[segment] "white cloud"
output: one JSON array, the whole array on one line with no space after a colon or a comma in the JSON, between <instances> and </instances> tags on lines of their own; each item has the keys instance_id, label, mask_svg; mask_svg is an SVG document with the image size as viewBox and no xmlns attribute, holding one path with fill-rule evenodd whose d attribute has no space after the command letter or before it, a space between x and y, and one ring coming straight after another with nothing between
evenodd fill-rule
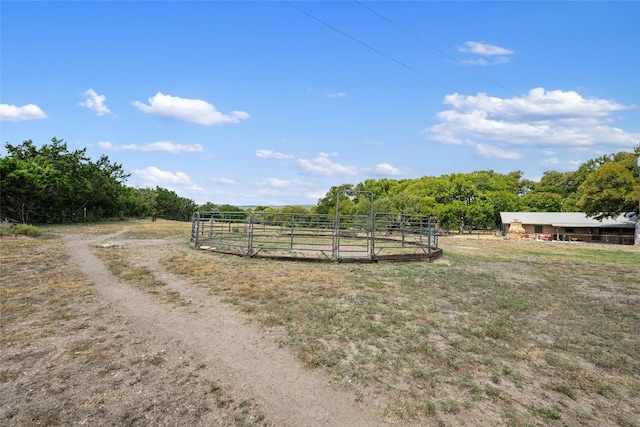
<instances>
[{"instance_id":1,"label":"white cloud","mask_svg":"<svg viewBox=\"0 0 640 427\"><path fill-rule=\"evenodd\" d=\"M336 153L319 153L319 155L312 159L305 159L301 158L297 159L297 164L303 171L312 175L325 176L354 176L358 174L358 168L353 166L345 166L330 160L330 157L335 157Z\"/></svg>"},{"instance_id":2,"label":"white cloud","mask_svg":"<svg viewBox=\"0 0 640 427\"><path fill-rule=\"evenodd\" d=\"M258 187L254 192L255 194L266 198L262 204L282 205L289 204L298 204L302 201L316 201L325 194L327 188L317 183L307 180L301 180L297 179L291 180L286 180L270 177L255 183Z\"/></svg>"},{"instance_id":3,"label":"white cloud","mask_svg":"<svg viewBox=\"0 0 640 427\"><path fill-rule=\"evenodd\" d=\"M190 178L186 173L178 171L179 172L164 171L154 166L150 166L144 169L134 169L132 175L144 182L147 185L154 185L163 186L167 185L172 186L179 186L188 190L204 192L205 190L193 183Z\"/></svg>"},{"instance_id":4,"label":"white cloud","mask_svg":"<svg viewBox=\"0 0 640 427\"><path fill-rule=\"evenodd\" d=\"M482 42L466 41L462 46L458 47L458 51L481 56L481 58L468 59L460 60L459 62L464 65L474 65L483 66L504 64L510 61L510 57L509 56L514 54L514 51L503 47Z\"/></svg>"},{"instance_id":5,"label":"white cloud","mask_svg":"<svg viewBox=\"0 0 640 427\"><path fill-rule=\"evenodd\" d=\"M459 52L470 53L485 56L495 56L512 55L515 51L495 45L490 44L482 42L466 41L463 45L458 48Z\"/></svg>"},{"instance_id":6,"label":"white cloud","mask_svg":"<svg viewBox=\"0 0 640 427\"><path fill-rule=\"evenodd\" d=\"M316 157L310 158L300 158L293 155L280 153L270 150L256 150L256 157L268 159L287 160L295 160L295 164L300 168L303 174L314 176L333 177L352 177L362 173L370 173L376 175L392 176L405 174L406 172L387 163L382 163L378 164L374 167L362 168L346 165L333 161L332 158L338 157L338 153L333 152L329 153L320 152ZM285 181L274 178L268 178L258 184L263 186L282 187L293 183L289 181ZM295 185L302 184L297 181Z\"/></svg>"},{"instance_id":7,"label":"white cloud","mask_svg":"<svg viewBox=\"0 0 640 427\"><path fill-rule=\"evenodd\" d=\"M143 112L164 118L180 120L208 126L213 125L219 125L229 123L237 123L250 117L249 113L242 111L231 111L230 114L224 114L220 112L211 104L205 101L198 99L181 98L168 95L158 92L156 95L148 99L149 105L143 103L139 101L134 101L133 105Z\"/></svg>"},{"instance_id":8,"label":"white cloud","mask_svg":"<svg viewBox=\"0 0 640 427\"><path fill-rule=\"evenodd\" d=\"M625 106L611 100L595 99L585 99L578 93L574 91L563 91L559 90L547 91L543 88L538 87L530 90L527 95L505 99L489 96L484 93L479 93L475 96L467 96L457 93L445 96L444 103L454 106L458 110L467 112L477 110L482 110L491 114L519 116L523 119L530 119L540 120L548 118L600 117L609 115L613 112L635 108L634 106Z\"/></svg>"},{"instance_id":9,"label":"white cloud","mask_svg":"<svg viewBox=\"0 0 640 427\"><path fill-rule=\"evenodd\" d=\"M573 91L547 91L542 88L533 88L524 97L503 98L491 97L483 92L471 97L456 93L445 96L444 103L451 107L437 114L438 124L426 129L423 133L427 139L443 143L473 146L479 155L487 158L510 159L516 158L515 153L503 147L523 146L544 149L551 147L574 147L594 148L599 145L627 148L633 147L640 138L640 134L627 132L611 125L611 114L617 111L635 109L633 105L622 105L612 100L598 99L587 99Z\"/></svg>"},{"instance_id":10,"label":"white cloud","mask_svg":"<svg viewBox=\"0 0 640 427\"><path fill-rule=\"evenodd\" d=\"M581 160L561 160L557 157L548 157L539 162L539 165L545 168L551 168L555 170L565 170L569 171L572 170L576 170L585 161Z\"/></svg>"},{"instance_id":11,"label":"white cloud","mask_svg":"<svg viewBox=\"0 0 640 427\"><path fill-rule=\"evenodd\" d=\"M175 154L187 152L206 152L201 144L186 145L182 144L176 144L170 141L159 141L148 144L147 145L139 146L135 144L129 144L117 146L108 141L106 142L99 142L98 144L101 148L109 150L137 151L140 152L166 152Z\"/></svg>"},{"instance_id":12,"label":"white cloud","mask_svg":"<svg viewBox=\"0 0 640 427\"><path fill-rule=\"evenodd\" d=\"M375 166L372 170L373 173L377 175L390 176L394 176L406 174L404 171L393 166L388 163L380 163Z\"/></svg>"},{"instance_id":13,"label":"white cloud","mask_svg":"<svg viewBox=\"0 0 640 427\"><path fill-rule=\"evenodd\" d=\"M285 154L273 151L274 150L256 150L255 154L257 158L272 159L283 160L288 159L292 159L296 157L293 155Z\"/></svg>"},{"instance_id":14,"label":"white cloud","mask_svg":"<svg viewBox=\"0 0 640 427\"><path fill-rule=\"evenodd\" d=\"M159 141L143 146L137 147L135 144L130 146L123 146L124 149L131 149L143 152L167 152L172 153L195 152L203 152L205 151L202 145L198 144L189 145L179 144L175 144L170 141Z\"/></svg>"},{"instance_id":15,"label":"white cloud","mask_svg":"<svg viewBox=\"0 0 640 427\"><path fill-rule=\"evenodd\" d=\"M486 58L470 59L460 60L459 63L466 65L488 66L491 65L498 65L506 63L510 61L510 58L506 57L493 57L488 59Z\"/></svg>"},{"instance_id":16,"label":"white cloud","mask_svg":"<svg viewBox=\"0 0 640 427\"><path fill-rule=\"evenodd\" d=\"M187 145L183 144L176 144L170 141L159 141L143 146L139 147L139 151L146 152L156 151L161 152L179 153L186 152L203 152L205 151L202 145L200 144Z\"/></svg>"},{"instance_id":17,"label":"white cloud","mask_svg":"<svg viewBox=\"0 0 640 427\"><path fill-rule=\"evenodd\" d=\"M477 154L482 157L488 159L495 158L493 159L514 160L523 158L522 154L515 152L509 152L494 146L483 144L476 144L475 146Z\"/></svg>"},{"instance_id":18,"label":"white cloud","mask_svg":"<svg viewBox=\"0 0 640 427\"><path fill-rule=\"evenodd\" d=\"M540 162L540 165L543 166L554 166L559 164L560 162L560 160L556 157L549 157Z\"/></svg>"},{"instance_id":19,"label":"white cloud","mask_svg":"<svg viewBox=\"0 0 640 427\"><path fill-rule=\"evenodd\" d=\"M86 107L95 112L99 116L107 114L112 114L109 108L108 109L104 103L106 96L104 95L99 95L91 88L81 94L87 97L85 101L80 103L79 105Z\"/></svg>"},{"instance_id":20,"label":"white cloud","mask_svg":"<svg viewBox=\"0 0 640 427\"><path fill-rule=\"evenodd\" d=\"M164 171L154 166L150 166L144 169L134 169L133 174L147 182L160 184L164 183L179 184L192 184L191 180L187 174L183 172L176 172Z\"/></svg>"},{"instance_id":21,"label":"white cloud","mask_svg":"<svg viewBox=\"0 0 640 427\"><path fill-rule=\"evenodd\" d=\"M20 107L8 104L0 104L0 121L23 121L48 118L47 116L36 104L28 104Z\"/></svg>"},{"instance_id":22,"label":"white cloud","mask_svg":"<svg viewBox=\"0 0 640 427\"><path fill-rule=\"evenodd\" d=\"M336 92L334 93L328 93L327 92L326 97L331 98L343 98L347 96L348 95L344 92Z\"/></svg>"},{"instance_id":23,"label":"white cloud","mask_svg":"<svg viewBox=\"0 0 640 427\"><path fill-rule=\"evenodd\" d=\"M226 178L215 178L211 180L213 181L213 182L218 184L234 186L239 184L238 182L232 179Z\"/></svg>"},{"instance_id":24,"label":"white cloud","mask_svg":"<svg viewBox=\"0 0 640 427\"><path fill-rule=\"evenodd\" d=\"M255 183L260 186L264 186L282 188L288 187L292 185L292 182L288 180L282 180L277 178L269 177L271 178L267 178L262 181Z\"/></svg>"},{"instance_id":25,"label":"white cloud","mask_svg":"<svg viewBox=\"0 0 640 427\"><path fill-rule=\"evenodd\" d=\"M118 150L118 147L112 144L111 142L107 141L100 141L99 143L98 141L98 146L103 149L108 150Z\"/></svg>"}]
</instances>

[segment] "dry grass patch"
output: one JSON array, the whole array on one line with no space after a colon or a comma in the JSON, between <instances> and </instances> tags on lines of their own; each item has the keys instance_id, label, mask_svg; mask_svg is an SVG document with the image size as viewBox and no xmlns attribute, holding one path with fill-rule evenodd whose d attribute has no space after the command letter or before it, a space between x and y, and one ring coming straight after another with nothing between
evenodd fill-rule
<instances>
[{"instance_id":1,"label":"dry grass patch","mask_svg":"<svg viewBox=\"0 0 640 427\"><path fill-rule=\"evenodd\" d=\"M39 227L51 236L55 236L59 237L63 234L81 234L91 236L110 234L121 231L123 227L130 226L141 223L141 221L120 220L118 221L109 221L94 223L79 223L71 225L46 225Z\"/></svg>"},{"instance_id":2,"label":"dry grass patch","mask_svg":"<svg viewBox=\"0 0 640 427\"><path fill-rule=\"evenodd\" d=\"M45 235L38 238L2 236L0 243L0 426L117 425L216 425L233 426L268 425L265 417L253 401L233 395L208 367L191 355L180 351L172 352L166 350L149 336L141 334L112 309L101 302L92 285L70 262L60 236L64 233L89 235L114 233L125 225L135 227L141 222L92 225L47 227Z\"/></svg>"},{"instance_id":3,"label":"dry grass patch","mask_svg":"<svg viewBox=\"0 0 640 427\"><path fill-rule=\"evenodd\" d=\"M640 354L640 279L637 274L640 257L638 248L451 239L450 243L441 241L448 263L348 264L314 264L249 259L178 248L161 261L167 269L237 306L265 326L281 325L287 333L283 339L308 366L320 367L363 399L380 397L385 401L383 415L393 421L524 425L547 424L611 424L639 418Z\"/></svg>"},{"instance_id":4,"label":"dry grass patch","mask_svg":"<svg viewBox=\"0 0 640 427\"><path fill-rule=\"evenodd\" d=\"M51 329L62 322L67 321L78 315L68 307L80 300L91 301L95 296L82 275L67 266L68 257L59 253L59 246L55 245L51 239L37 239L21 236L1 238L2 250L0 254L0 263L2 267L0 278L0 327L2 331L0 338L0 344L5 345L27 343L31 340L49 334Z\"/></svg>"},{"instance_id":5,"label":"dry grass patch","mask_svg":"<svg viewBox=\"0 0 640 427\"><path fill-rule=\"evenodd\" d=\"M322 369L334 379L354 391L357 399L381 401L382 416L394 422L457 425L636 425L640 415L640 292L640 251L633 247L472 239L440 239L447 263L349 264L316 264L250 259L192 250L188 244L190 224L135 221L117 224L128 227L126 246L97 249L125 281L159 294L171 283L159 283L152 273L155 263L232 304L268 329L282 331L281 338L308 366ZM113 380L117 392L92 399L104 407L123 397L117 390L145 385L171 362L161 351L141 351L127 358L128 370L113 357L130 345L123 340L128 332L115 332L113 318L105 318L102 331L92 325L109 311L82 311L79 306L97 304L94 294L62 257L53 256L56 240L38 239L40 244L3 246L1 293L3 313L3 346L21 344L21 350L1 359L0 392L20 382L23 366L16 361L53 360L69 363L87 360L105 374L129 372L126 380ZM250 401L234 399L217 384L208 385L209 406L241 411ZM202 372L195 361L188 367L173 366L173 385L190 385ZM132 400L114 422L135 424L137 414ZM36 407L37 422L45 423L55 405ZM60 348L41 350L43 341L60 339ZM37 387L58 392L63 384L57 380ZM96 341L87 336L70 338L70 330L95 333ZM115 232L111 227L99 225L101 234ZM70 417L61 412L57 414L60 425ZM62 285L53 287L47 273ZM0 415L9 420L10 408Z\"/></svg>"},{"instance_id":6,"label":"dry grass patch","mask_svg":"<svg viewBox=\"0 0 640 427\"><path fill-rule=\"evenodd\" d=\"M111 272L122 282L133 286L140 290L149 294L157 301L175 306L187 306L188 302L178 292L168 288L166 283L161 280L157 279L153 272L148 265L149 261L147 252L142 248L130 248L115 246L110 246L104 247L98 246L94 248L96 254L106 265Z\"/></svg>"}]
</instances>

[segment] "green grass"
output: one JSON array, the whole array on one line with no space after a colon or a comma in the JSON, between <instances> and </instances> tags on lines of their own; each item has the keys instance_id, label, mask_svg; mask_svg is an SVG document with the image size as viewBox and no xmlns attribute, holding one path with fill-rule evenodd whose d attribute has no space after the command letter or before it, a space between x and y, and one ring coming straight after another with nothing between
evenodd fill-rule
<instances>
[{"instance_id":1,"label":"green grass","mask_svg":"<svg viewBox=\"0 0 640 427\"><path fill-rule=\"evenodd\" d=\"M36 226L28 224L17 224L10 227L6 227L0 223L0 236L9 235L21 235L31 237L39 237L43 232Z\"/></svg>"}]
</instances>

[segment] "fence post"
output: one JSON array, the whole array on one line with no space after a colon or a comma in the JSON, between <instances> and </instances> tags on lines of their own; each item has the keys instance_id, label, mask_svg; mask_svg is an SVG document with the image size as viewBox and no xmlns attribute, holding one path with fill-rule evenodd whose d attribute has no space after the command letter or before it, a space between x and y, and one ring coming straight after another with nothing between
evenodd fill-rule
<instances>
[{"instance_id":1,"label":"fence post","mask_svg":"<svg viewBox=\"0 0 640 427\"><path fill-rule=\"evenodd\" d=\"M247 254L251 257L253 257L254 253L253 252L253 220L254 214L250 214L249 217L248 238L248 243Z\"/></svg>"},{"instance_id":2,"label":"fence post","mask_svg":"<svg viewBox=\"0 0 640 427\"><path fill-rule=\"evenodd\" d=\"M198 247L199 236L200 224L200 213L199 211L194 213L193 219L192 226L192 240L194 240L194 244L197 249ZM195 239L194 236L194 227L195 229Z\"/></svg>"},{"instance_id":3,"label":"fence post","mask_svg":"<svg viewBox=\"0 0 640 427\"><path fill-rule=\"evenodd\" d=\"M291 224L290 243L290 248L292 251L293 247L294 240L295 222L295 213L291 213Z\"/></svg>"}]
</instances>

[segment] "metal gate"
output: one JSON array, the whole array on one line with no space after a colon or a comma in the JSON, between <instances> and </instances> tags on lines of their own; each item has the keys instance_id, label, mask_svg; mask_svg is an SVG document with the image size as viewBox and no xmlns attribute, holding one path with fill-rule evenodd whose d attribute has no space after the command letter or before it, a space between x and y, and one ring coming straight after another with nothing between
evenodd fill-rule
<instances>
[{"instance_id":1,"label":"metal gate","mask_svg":"<svg viewBox=\"0 0 640 427\"><path fill-rule=\"evenodd\" d=\"M241 212L195 212L192 222L191 240L197 248L252 257L263 257L304 260L344 262L355 261L404 260L429 258L439 256L437 218L417 215L378 213L371 215L326 215L272 212L259 212L252 214Z\"/></svg>"},{"instance_id":2,"label":"metal gate","mask_svg":"<svg viewBox=\"0 0 640 427\"><path fill-rule=\"evenodd\" d=\"M336 222L334 234L334 258L337 260L350 260L367 259L371 260L373 255L373 230L370 216L360 215L340 215L336 217Z\"/></svg>"}]
</instances>

